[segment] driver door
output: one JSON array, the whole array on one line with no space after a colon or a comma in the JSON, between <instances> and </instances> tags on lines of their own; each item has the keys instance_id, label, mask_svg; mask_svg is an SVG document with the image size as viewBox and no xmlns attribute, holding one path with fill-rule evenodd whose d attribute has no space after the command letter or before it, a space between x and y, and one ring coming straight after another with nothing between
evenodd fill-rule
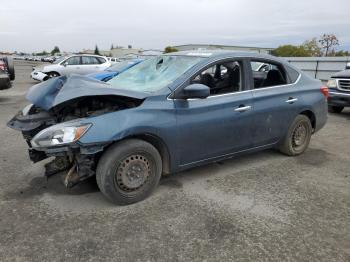
<instances>
[{"instance_id":1,"label":"driver door","mask_svg":"<svg viewBox=\"0 0 350 262\"><path fill-rule=\"evenodd\" d=\"M81 56L73 56L61 63L62 67L61 71L61 75L79 74L80 69L81 65Z\"/></svg>"},{"instance_id":2,"label":"driver door","mask_svg":"<svg viewBox=\"0 0 350 262\"><path fill-rule=\"evenodd\" d=\"M180 160L180 166L186 166L200 162L208 161L251 148L253 144L252 135L253 114L252 91L245 91L245 80L243 72L243 61L235 61L239 67L239 79L232 79L234 83L239 83L239 86L228 88L227 86L221 91L216 88L223 85L219 79L213 79L209 81L216 84L210 88L216 91L205 99L174 100L176 109L177 123L177 134L178 152ZM191 84L193 80L198 81L198 75L205 75L208 82L208 72L215 72L205 67L199 74L194 76L189 84ZM221 78L227 79L225 76Z\"/></svg>"}]
</instances>

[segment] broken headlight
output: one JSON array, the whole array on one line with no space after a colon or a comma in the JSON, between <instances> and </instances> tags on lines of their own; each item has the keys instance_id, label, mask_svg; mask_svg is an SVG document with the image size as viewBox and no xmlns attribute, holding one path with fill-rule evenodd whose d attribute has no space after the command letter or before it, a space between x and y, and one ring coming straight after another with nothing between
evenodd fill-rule
<instances>
[{"instance_id":1,"label":"broken headlight","mask_svg":"<svg viewBox=\"0 0 350 262\"><path fill-rule=\"evenodd\" d=\"M80 139L86 132L90 128L92 124L76 125L76 126L72 123L64 123L62 124L54 125L39 132L31 141L32 147L52 147L52 146L68 144L76 141Z\"/></svg>"},{"instance_id":2,"label":"broken headlight","mask_svg":"<svg viewBox=\"0 0 350 262\"><path fill-rule=\"evenodd\" d=\"M22 115L24 116L28 115L29 112L33 106L33 104L28 104L28 105L24 107L22 111Z\"/></svg>"}]
</instances>

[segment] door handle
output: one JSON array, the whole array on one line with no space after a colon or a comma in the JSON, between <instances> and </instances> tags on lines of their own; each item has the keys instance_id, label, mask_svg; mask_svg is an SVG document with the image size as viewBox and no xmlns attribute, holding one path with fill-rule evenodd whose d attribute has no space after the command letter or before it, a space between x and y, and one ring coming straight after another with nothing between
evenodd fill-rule
<instances>
[{"instance_id":1,"label":"door handle","mask_svg":"<svg viewBox=\"0 0 350 262\"><path fill-rule=\"evenodd\" d=\"M243 112L247 111L251 109L251 106L239 106L239 107L234 109L234 111L239 112Z\"/></svg>"},{"instance_id":2,"label":"door handle","mask_svg":"<svg viewBox=\"0 0 350 262\"><path fill-rule=\"evenodd\" d=\"M289 97L291 98L287 98L289 99L284 102L291 104L299 100L297 99L299 98L295 98Z\"/></svg>"}]
</instances>

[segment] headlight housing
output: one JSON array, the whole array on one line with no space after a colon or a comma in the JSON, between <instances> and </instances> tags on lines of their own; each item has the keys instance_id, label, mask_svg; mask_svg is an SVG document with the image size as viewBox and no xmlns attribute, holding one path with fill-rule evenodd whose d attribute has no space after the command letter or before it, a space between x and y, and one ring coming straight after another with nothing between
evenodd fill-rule
<instances>
[{"instance_id":1,"label":"headlight housing","mask_svg":"<svg viewBox=\"0 0 350 262\"><path fill-rule=\"evenodd\" d=\"M329 81L328 79L327 86L330 88L337 88L337 83L336 79L330 79Z\"/></svg>"},{"instance_id":2,"label":"headlight housing","mask_svg":"<svg viewBox=\"0 0 350 262\"><path fill-rule=\"evenodd\" d=\"M28 115L29 112L33 106L33 104L28 104L28 105L24 107L22 111L22 115L24 116Z\"/></svg>"},{"instance_id":3,"label":"headlight housing","mask_svg":"<svg viewBox=\"0 0 350 262\"><path fill-rule=\"evenodd\" d=\"M60 124L52 126L41 131L31 140L31 144L33 148L40 147L49 147L68 144L76 141L80 139L87 131L93 124L82 124L84 125L79 124L75 125L72 123L67 122L67 123Z\"/></svg>"}]
</instances>

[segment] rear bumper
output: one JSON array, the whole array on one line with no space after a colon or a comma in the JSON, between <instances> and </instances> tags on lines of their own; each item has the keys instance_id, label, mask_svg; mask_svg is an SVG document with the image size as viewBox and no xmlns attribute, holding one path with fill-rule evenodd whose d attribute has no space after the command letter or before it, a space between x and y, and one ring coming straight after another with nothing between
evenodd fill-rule
<instances>
[{"instance_id":1,"label":"rear bumper","mask_svg":"<svg viewBox=\"0 0 350 262\"><path fill-rule=\"evenodd\" d=\"M329 89L329 92L328 105L333 106L346 107L350 107L350 92L341 91L336 89Z\"/></svg>"}]
</instances>

